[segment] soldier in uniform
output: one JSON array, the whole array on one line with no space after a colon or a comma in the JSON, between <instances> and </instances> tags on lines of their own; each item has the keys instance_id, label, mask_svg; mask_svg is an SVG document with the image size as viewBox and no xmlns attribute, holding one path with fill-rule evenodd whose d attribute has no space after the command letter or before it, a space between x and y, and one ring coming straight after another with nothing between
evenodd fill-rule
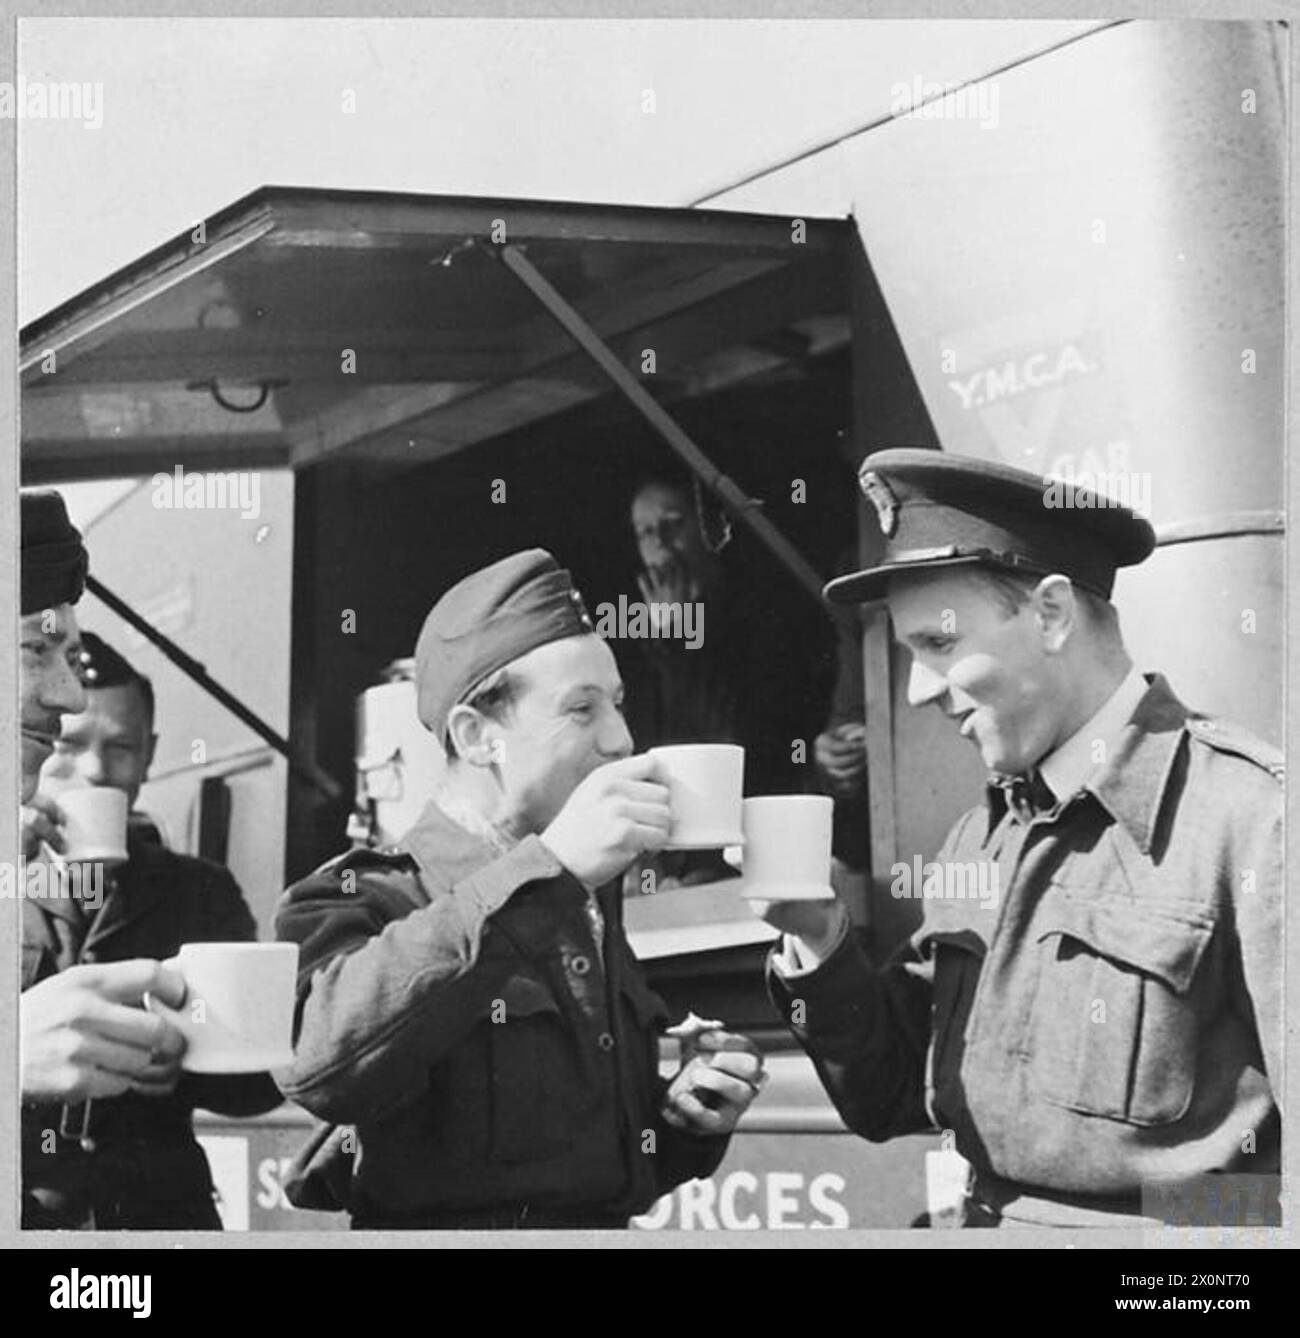
<instances>
[{"instance_id":1,"label":"soldier in uniform","mask_svg":"<svg viewBox=\"0 0 1300 1338\"><path fill-rule=\"evenodd\" d=\"M21 1217L23 1228L46 1229L105 1225L95 1212L94 1176L85 1173L96 1149L84 1116L92 1106L131 1110L147 1125L152 1109L166 1113L179 1082L186 1037L169 1022L144 1008L146 993L175 1009L185 1002L184 979L150 955L120 954L127 960L77 960L73 925L82 925L80 899L23 900L22 992L19 1000L23 1183ZM21 493L21 552L19 709L24 882L42 837L53 835L49 812L35 807L41 767L59 741L63 716L87 709L81 641L74 607L84 591L89 556L58 492L35 490ZM57 943L41 933L33 940L27 930L56 923L66 928ZM136 941L131 951L149 953L150 947ZM106 1225L123 1224L110 1212Z\"/></svg>"},{"instance_id":2,"label":"soldier in uniform","mask_svg":"<svg viewBox=\"0 0 1300 1338\"><path fill-rule=\"evenodd\" d=\"M860 478L887 540L881 565L832 582L827 596L852 603L886 599L896 637L912 654L909 703L938 707L977 748L991 775L986 796L954 825L936 859L939 869L985 865L1001 890L995 905L955 894L958 879L924 897L922 926L883 967L870 964L838 904L772 904L766 915L784 934L769 963L769 985L848 1125L872 1141L937 1127L955 1149L967 1224L1089 1224L1146 1220L1213 1221L1216 1184L1227 1207L1246 1183L1257 1221L1267 1221L1280 1161L1282 761L1279 753L1236 726L1204 717L1182 704L1162 675L1139 673L1126 652L1110 597L1116 567L1141 562L1155 546L1149 523L1107 499L1000 465L905 448L869 456ZM1258 1177L1225 1182L1216 1173Z\"/></svg>"},{"instance_id":3,"label":"soldier in uniform","mask_svg":"<svg viewBox=\"0 0 1300 1338\"><path fill-rule=\"evenodd\" d=\"M93 1225L96 1229L221 1230L209 1163L192 1130L195 1108L241 1117L263 1113L282 1101L268 1073L252 1074L181 1074L171 1091L137 1090L59 1110L33 1104L23 1110L24 1200L41 1204L44 1224ZM127 861L104 868L98 907L61 899L23 902L23 990L89 965L172 958L184 943L255 941L256 924L232 875L219 864L171 851L134 823L127 828ZM24 811L24 841L37 837L52 852L66 849L57 799L81 785L123 790L132 811L149 771L157 738L153 733L154 697L151 682L93 632L81 636L83 666L87 674L85 710L64 716L55 753L43 769L41 788Z\"/></svg>"},{"instance_id":4,"label":"soldier in uniform","mask_svg":"<svg viewBox=\"0 0 1300 1338\"><path fill-rule=\"evenodd\" d=\"M280 1079L284 1093L329 1123L353 1128L354 1154L347 1164L347 1135L322 1139L318 1182L332 1183L357 1228L621 1227L684 1179L710 1175L762 1079L761 1057L744 1037L691 1022L681 1070L670 1083L658 1075L658 1039L667 1019L662 1001L648 989L622 929L619 876L636 857L663 846L672 823L667 792L650 757L633 755L615 663L564 571L541 549L512 555L462 580L436 602L416 648L418 714L448 750L447 778L414 826L390 852L357 851L332 862L285 893L277 918L277 935L301 945L297 1061ZM308 1174L296 1201L319 1205Z\"/></svg>"}]
</instances>

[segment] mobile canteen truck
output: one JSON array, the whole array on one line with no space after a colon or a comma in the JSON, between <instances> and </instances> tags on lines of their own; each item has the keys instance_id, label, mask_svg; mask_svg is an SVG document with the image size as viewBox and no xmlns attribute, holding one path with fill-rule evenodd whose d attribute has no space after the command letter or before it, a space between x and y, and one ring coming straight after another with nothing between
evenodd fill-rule
<instances>
[{"instance_id":1,"label":"mobile canteen truck","mask_svg":"<svg viewBox=\"0 0 1300 1338\"><path fill-rule=\"evenodd\" d=\"M860 460L886 445L926 444L1098 486L1148 511L1161 542L1149 563L1120 573L1115 599L1138 664L1168 670L1184 700L1281 740L1286 26L1275 23L1081 23L1049 44L1026 22L1019 52L951 88L925 82L865 90L861 121L680 209L264 187L31 324L22 333L22 475L24 484L133 479L88 531L94 574L133 622L88 596L83 616L156 678L162 745L145 802L175 845L228 862L266 931L281 887L372 830L380 804L407 801L438 765L412 742L400 684L420 621L437 593L470 568L533 542L558 553L594 605L628 590L632 558L625 513L632 476L660 462L683 462L735 523L737 552L777 596L807 603L847 550L870 561L881 536L853 481ZM720 904L701 918L686 898L629 902L632 938L674 1010L719 1015L763 1041L773 1076L715 1177L680 1188L639 1223L647 1229L906 1226L926 1209L924 1159L938 1133L877 1147L848 1134L763 994L764 927ZM916 924L919 908L890 894L892 866L928 858L982 781L974 751L904 700L906 673L879 612L859 620L868 750L870 872L846 893L855 921L879 959ZM308 1125L288 1106L261 1121L203 1123L228 1226L276 1229L343 1225L343 1218L290 1212L280 1191L284 1167ZM177 670L135 621L160 630L244 706L242 719ZM191 479L226 476L224 505Z\"/></svg>"}]
</instances>

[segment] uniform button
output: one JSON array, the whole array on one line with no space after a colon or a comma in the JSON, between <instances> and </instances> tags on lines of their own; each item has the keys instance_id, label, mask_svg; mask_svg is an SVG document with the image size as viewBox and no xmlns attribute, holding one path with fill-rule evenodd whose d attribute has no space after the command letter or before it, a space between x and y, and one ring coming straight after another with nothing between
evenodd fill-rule
<instances>
[{"instance_id":1,"label":"uniform button","mask_svg":"<svg viewBox=\"0 0 1300 1338\"><path fill-rule=\"evenodd\" d=\"M591 970L591 962L586 956L578 955L573 958L570 963L572 971L579 976L585 976Z\"/></svg>"},{"instance_id":2,"label":"uniform button","mask_svg":"<svg viewBox=\"0 0 1300 1338\"><path fill-rule=\"evenodd\" d=\"M615 1040L612 1034L608 1032L603 1032L598 1036L597 1041L598 1046L602 1051L607 1052L612 1051L615 1045Z\"/></svg>"}]
</instances>

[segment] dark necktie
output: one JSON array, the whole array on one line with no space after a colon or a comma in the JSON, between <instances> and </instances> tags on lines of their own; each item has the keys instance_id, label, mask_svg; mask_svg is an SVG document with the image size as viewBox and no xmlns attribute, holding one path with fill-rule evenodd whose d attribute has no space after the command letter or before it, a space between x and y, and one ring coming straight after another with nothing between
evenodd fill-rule
<instances>
[{"instance_id":1,"label":"dark necktie","mask_svg":"<svg viewBox=\"0 0 1300 1338\"><path fill-rule=\"evenodd\" d=\"M1007 805L1021 823L1027 824L1037 817L1054 809L1058 801L1036 766L1027 773L1014 776L997 778L994 783L1003 791Z\"/></svg>"}]
</instances>

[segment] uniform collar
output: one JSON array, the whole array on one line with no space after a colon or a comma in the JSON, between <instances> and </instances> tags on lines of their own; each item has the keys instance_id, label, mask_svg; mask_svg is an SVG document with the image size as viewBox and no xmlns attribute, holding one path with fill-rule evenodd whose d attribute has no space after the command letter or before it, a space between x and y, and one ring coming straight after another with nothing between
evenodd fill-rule
<instances>
[{"instance_id":1,"label":"uniform collar","mask_svg":"<svg viewBox=\"0 0 1300 1338\"><path fill-rule=\"evenodd\" d=\"M38 911L69 923L85 933L84 948L97 947L107 938L146 916L172 893L176 856L157 843L136 840L133 832L128 828L126 862L103 871L102 903L92 910L73 898L52 897L33 904Z\"/></svg>"},{"instance_id":2,"label":"uniform collar","mask_svg":"<svg viewBox=\"0 0 1300 1338\"><path fill-rule=\"evenodd\" d=\"M1120 825L1126 829L1144 855L1150 855L1162 805L1185 733L1185 724L1192 712L1176 697L1161 674L1153 674L1146 678L1147 689L1109 752L1108 760L1088 776L1085 786Z\"/></svg>"},{"instance_id":3,"label":"uniform collar","mask_svg":"<svg viewBox=\"0 0 1300 1338\"><path fill-rule=\"evenodd\" d=\"M1058 801L1065 803L1081 791L1092 794L1113 819L1125 828L1144 855L1149 855L1161 805L1185 730L1185 723L1192 713L1176 698L1162 674L1143 675L1133 672L1097 714L1106 716L1101 732L1095 728L1096 715L1080 732L1090 755L1093 738L1105 740L1107 761L1094 767L1071 786L1058 769L1055 779L1048 779L1046 763L1039 766ZM1007 811L1006 797L997 783L986 784L987 819L986 842L999 826ZM1131 679L1142 692L1133 708L1117 728L1104 729L1119 713L1115 703L1129 699Z\"/></svg>"},{"instance_id":4,"label":"uniform collar","mask_svg":"<svg viewBox=\"0 0 1300 1338\"><path fill-rule=\"evenodd\" d=\"M1094 750L1098 742L1104 746L1103 758L1113 754L1125 728L1147 691L1147 685L1137 668L1133 667L1115 690L1089 720L1038 764L1042 777L1058 800L1067 800L1083 787L1098 765L1094 759Z\"/></svg>"},{"instance_id":5,"label":"uniform collar","mask_svg":"<svg viewBox=\"0 0 1300 1338\"><path fill-rule=\"evenodd\" d=\"M420 814L415 823L396 843L396 849L410 854L414 859L426 884L430 887L451 886L496 857L491 845L480 835L469 831L447 815L434 800L430 800Z\"/></svg>"},{"instance_id":6,"label":"uniform collar","mask_svg":"<svg viewBox=\"0 0 1300 1338\"><path fill-rule=\"evenodd\" d=\"M502 851L482 835L467 830L445 813L436 801L430 799L414 824L398 841L395 849L412 855L427 887L451 887L461 880L502 856ZM598 890L595 899L607 924L622 925L622 903L621 878L616 878Z\"/></svg>"}]
</instances>

